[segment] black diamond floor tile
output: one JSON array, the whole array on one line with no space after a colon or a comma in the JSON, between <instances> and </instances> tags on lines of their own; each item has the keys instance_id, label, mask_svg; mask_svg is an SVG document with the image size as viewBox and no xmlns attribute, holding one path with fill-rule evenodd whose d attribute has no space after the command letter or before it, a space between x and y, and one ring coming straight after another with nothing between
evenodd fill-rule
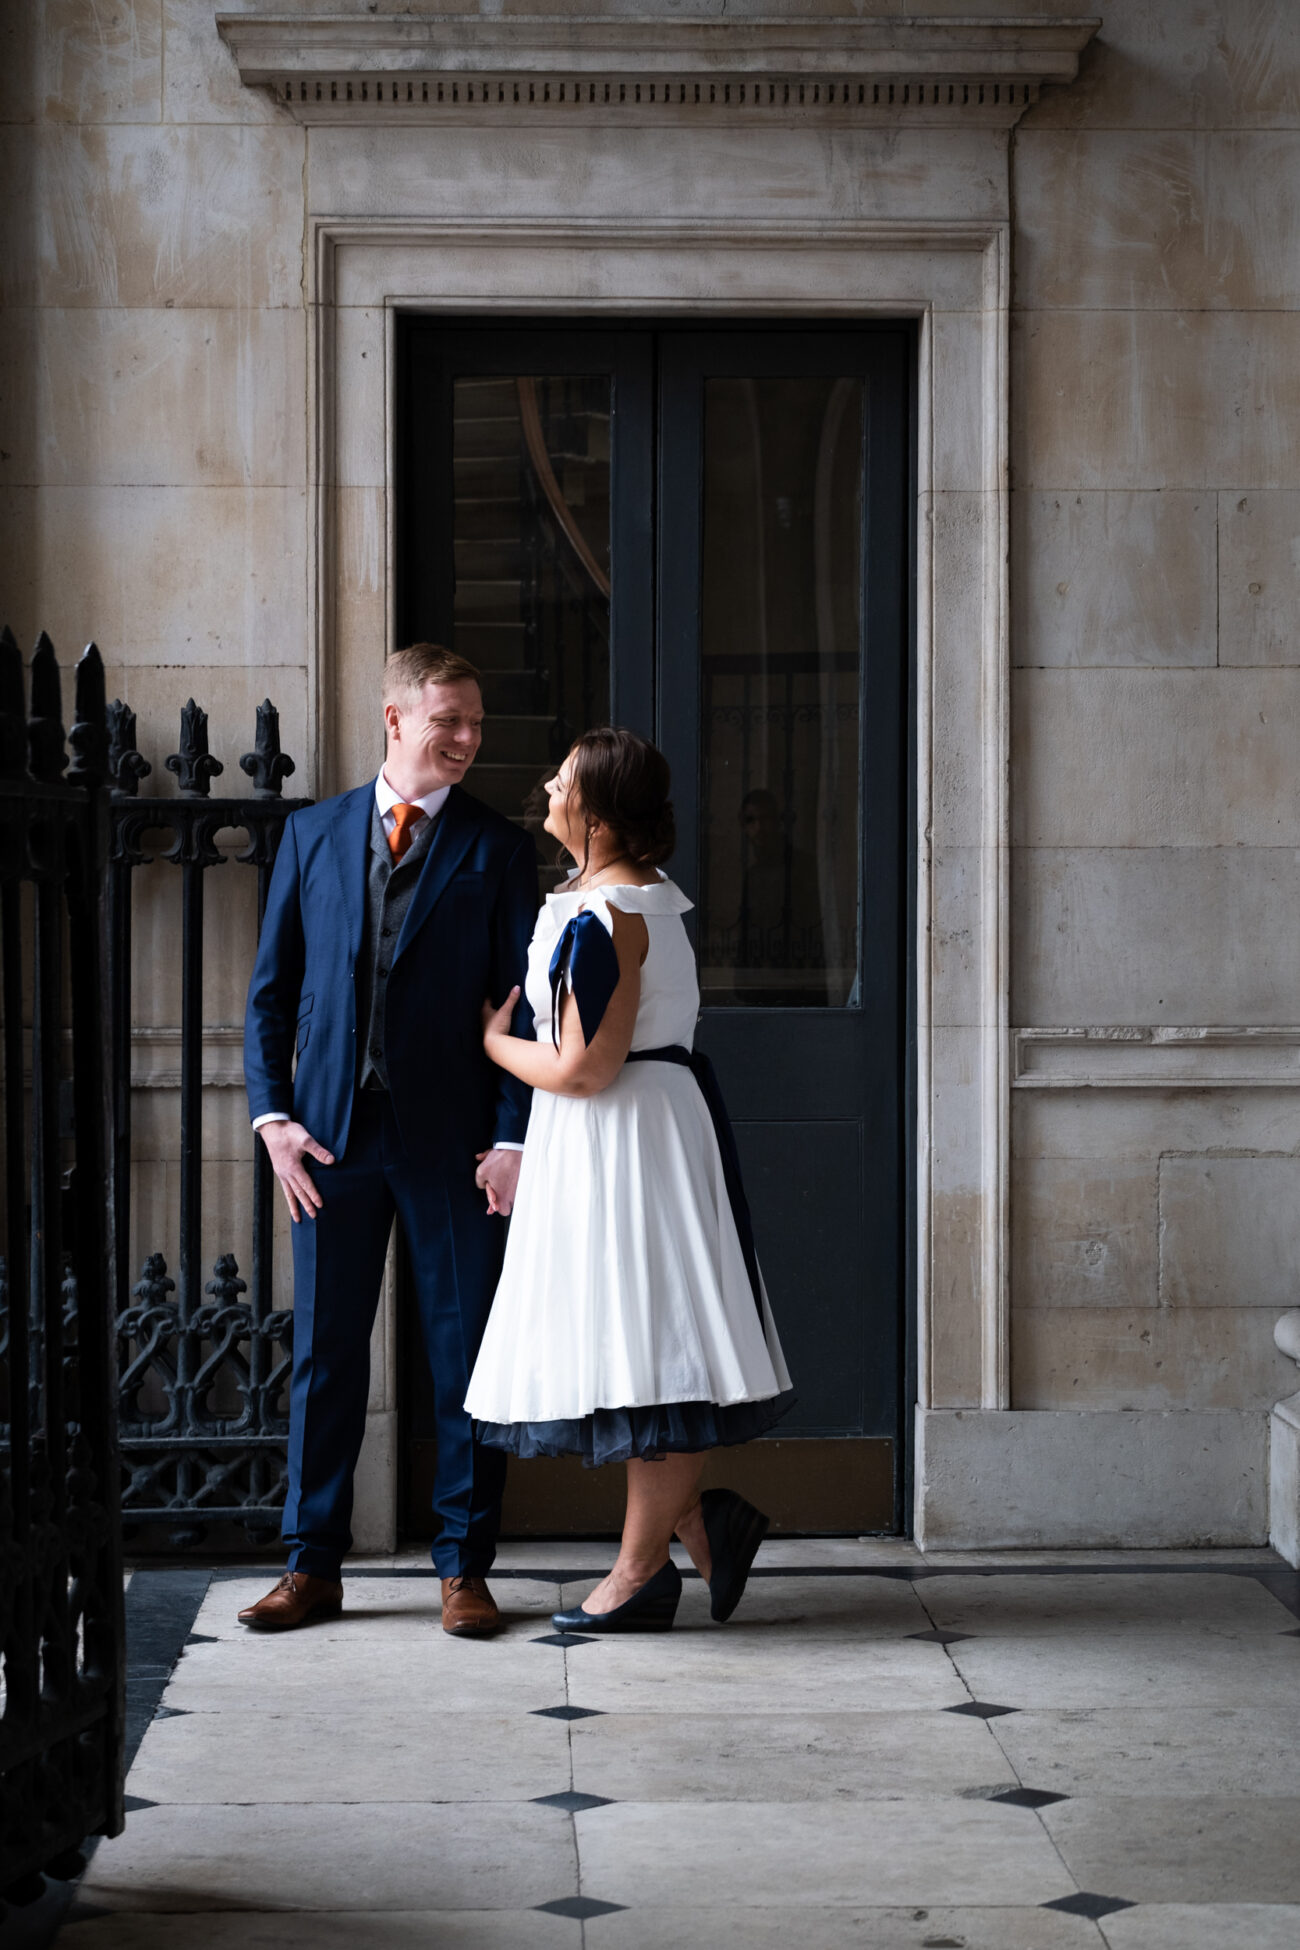
<instances>
[{"instance_id":1,"label":"black diamond floor tile","mask_svg":"<svg viewBox=\"0 0 1300 1950\"><path fill-rule=\"evenodd\" d=\"M906 1635L908 1639L926 1643L933 1643L943 1646L968 1640L976 1635L934 1629Z\"/></svg>"},{"instance_id":2,"label":"black diamond floor tile","mask_svg":"<svg viewBox=\"0 0 1300 1950\"><path fill-rule=\"evenodd\" d=\"M1080 1893L1045 1903L1041 1907L1097 1920L1109 1914L1135 1906L1131 1901L1091 1892Z\"/></svg>"},{"instance_id":3,"label":"black diamond floor tile","mask_svg":"<svg viewBox=\"0 0 1300 1950\"><path fill-rule=\"evenodd\" d=\"M1058 1792L1037 1790L1029 1788L1018 1788L993 1795L990 1800L1001 1804L1033 1809L1037 1809L1070 1798Z\"/></svg>"},{"instance_id":4,"label":"black diamond floor tile","mask_svg":"<svg viewBox=\"0 0 1300 1950\"><path fill-rule=\"evenodd\" d=\"M944 1709L951 1713L989 1719L1013 1713L1021 1710L1013 1707L978 1701L969 1701Z\"/></svg>"},{"instance_id":5,"label":"black diamond floor tile","mask_svg":"<svg viewBox=\"0 0 1300 1950\"><path fill-rule=\"evenodd\" d=\"M594 1636L574 1633L550 1633L531 1639L532 1643L556 1646L566 1648L594 1642Z\"/></svg>"},{"instance_id":6,"label":"black diamond floor tile","mask_svg":"<svg viewBox=\"0 0 1300 1950\"><path fill-rule=\"evenodd\" d=\"M134 1813L150 1809L160 1805L155 1801L141 1797L125 1795L123 1805L126 1813Z\"/></svg>"},{"instance_id":7,"label":"black diamond floor tile","mask_svg":"<svg viewBox=\"0 0 1300 1950\"><path fill-rule=\"evenodd\" d=\"M573 1896L534 1906L538 1911L585 1921L595 1917L620 1911L627 1906L603 1902L587 1897Z\"/></svg>"},{"instance_id":8,"label":"black diamond floor tile","mask_svg":"<svg viewBox=\"0 0 1300 1950\"><path fill-rule=\"evenodd\" d=\"M153 1716L154 1720L164 1720L174 1717L186 1717L189 1713L190 1709L181 1709L165 1706L159 1706Z\"/></svg>"},{"instance_id":9,"label":"black diamond floor tile","mask_svg":"<svg viewBox=\"0 0 1300 1950\"><path fill-rule=\"evenodd\" d=\"M185 1641L186 1646L202 1644L212 1644L221 1642L216 1635L208 1635L191 1632Z\"/></svg>"},{"instance_id":10,"label":"black diamond floor tile","mask_svg":"<svg viewBox=\"0 0 1300 1950\"><path fill-rule=\"evenodd\" d=\"M562 1705L550 1708L532 1710L537 1717L550 1717L566 1721L577 1720L588 1717L601 1717L601 1709L587 1709L570 1705Z\"/></svg>"},{"instance_id":11,"label":"black diamond floor tile","mask_svg":"<svg viewBox=\"0 0 1300 1950\"><path fill-rule=\"evenodd\" d=\"M598 1796L570 1790L549 1795L532 1798L539 1805L550 1806L569 1813L575 1813L612 1804L611 1798Z\"/></svg>"}]
</instances>

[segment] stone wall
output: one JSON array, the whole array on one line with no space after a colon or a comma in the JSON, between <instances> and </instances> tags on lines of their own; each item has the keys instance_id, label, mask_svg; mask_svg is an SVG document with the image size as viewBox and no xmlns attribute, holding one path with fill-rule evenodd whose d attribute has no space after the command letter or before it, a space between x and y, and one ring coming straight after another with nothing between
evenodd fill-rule
<instances>
[{"instance_id":1,"label":"stone wall","mask_svg":"<svg viewBox=\"0 0 1300 1950\"><path fill-rule=\"evenodd\" d=\"M1300 812L1294 755L1300 694L1300 286L1300 16L1288 6L1117 0L1075 86L1031 108L1014 136L1013 491L1013 1024L1106 1030L1296 1024L1300 950ZM1095 1085L1014 1092L1012 1396L1017 1409L1231 1410L1239 1426L1216 1431L1259 1478L1243 1528L1258 1536L1264 1516L1264 1416L1294 1373L1272 1344L1275 1320L1296 1298L1300 1107L1283 1038L1275 1062L1244 1087L1194 1088L1194 1064L1167 1089L1132 1087L1147 1060L1100 1051Z\"/></svg>"},{"instance_id":2,"label":"stone wall","mask_svg":"<svg viewBox=\"0 0 1300 1950\"><path fill-rule=\"evenodd\" d=\"M1236 1039L1210 1083L1185 1029L1285 1028L1300 1020L1300 805L1294 785L1300 654L1300 272L1294 247L1300 187L1300 12L1277 0L1111 0L1073 88L1048 92L1012 133L1012 807L1011 1022L1020 1029L1074 1033L1013 1068L1011 1405L981 1484L968 1469L931 1541L1243 1541L1263 1534L1267 1410L1295 1375L1271 1341L1274 1318L1294 1300L1300 1101L1287 1037L1235 1065ZM46 627L66 662L94 634L164 792L184 698L205 703L232 791L262 695L280 705L285 750L308 759L311 531L305 233L310 198L346 181L366 138L304 129L240 79L213 26L214 0L27 0L0 27L0 138L6 194L0 207L1 609L24 640ZM246 1252L245 1127L229 1043L213 1049L207 1119L212 1247ZM144 1026L167 1029L179 1016L171 884L160 870L141 891L137 968ZM214 1026L238 1023L252 928L246 869L222 868L206 1011ZM172 1092L140 1090L137 1117L139 1249L160 1245L175 1149ZM1062 14L1088 11L1062 0L770 6L716 3L664 13ZM1059 1410L1116 1418L1071 1428L1076 1473L1113 1446L1137 1492L1084 1489L1067 1523L1048 1507L1065 1468ZM372 601L383 584L380 532L350 528L341 508L339 537ZM1014 1437L1022 1482L1044 1484L998 1530L999 1479ZM823 201L842 215L866 209L826 136ZM580 193L535 152L529 207ZM655 7L543 1L482 11L651 14ZM308 0L278 0L276 13L326 11ZM1146 1059L1166 1034L1159 1082ZM318 789L308 761L290 789ZM958 1391L940 1409L978 1408Z\"/></svg>"}]
</instances>

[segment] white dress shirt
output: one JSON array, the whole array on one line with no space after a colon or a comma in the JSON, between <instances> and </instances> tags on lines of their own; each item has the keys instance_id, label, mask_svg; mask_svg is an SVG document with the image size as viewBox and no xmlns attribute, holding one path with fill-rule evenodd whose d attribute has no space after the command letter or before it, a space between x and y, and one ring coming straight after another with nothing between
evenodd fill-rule
<instances>
[{"instance_id":1,"label":"white dress shirt","mask_svg":"<svg viewBox=\"0 0 1300 1950\"><path fill-rule=\"evenodd\" d=\"M446 802L451 789L449 785L439 788L427 795L405 802L387 779L382 767L375 783L375 799L386 836L390 836L396 824L395 807L401 803L418 805L428 819L433 819L440 813ZM266 1123L278 1121L291 1121L287 1113L272 1112L261 1115L252 1122L255 1131ZM522 1151L523 1144L511 1141L500 1141L493 1149Z\"/></svg>"}]
</instances>

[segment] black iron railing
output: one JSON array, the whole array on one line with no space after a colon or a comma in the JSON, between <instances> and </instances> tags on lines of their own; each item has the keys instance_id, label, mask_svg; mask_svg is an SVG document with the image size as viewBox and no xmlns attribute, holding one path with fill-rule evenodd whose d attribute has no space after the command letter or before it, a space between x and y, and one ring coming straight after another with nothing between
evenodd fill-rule
<instances>
[{"instance_id":1,"label":"black iron railing","mask_svg":"<svg viewBox=\"0 0 1300 1950\"><path fill-rule=\"evenodd\" d=\"M268 699L258 708L255 750L239 761L254 788L246 797L213 798L210 783L224 768L209 751L207 714L191 699L182 711L180 749L165 761L181 787L177 797L140 799L139 784L153 769L135 748L136 716L118 701L109 706L112 844L109 887L110 1007L113 1062L113 1136L117 1189L117 1275L124 1519L128 1525L164 1526L175 1548L199 1543L211 1523L240 1523L257 1543L277 1532L285 1493L288 1428L285 1398L292 1339L292 1312L274 1308L273 1179L265 1148L250 1141L251 1273L246 1282L233 1252L220 1252L207 1279L202 1259L205 891L209 871L226 864L217 836L233 829L247 838L236 860L258 872L258 931L285 817L308 800L285 800L280 791L295 763L280 750L278 712ZM133 882L154 861L179 870L181 1030L179 1094L179 1255L174 1279L161 1252L149 1252L133 1285L129 1260L133 1013L131 987ZM171 841L156 857L145 854L145 835L162 831Z\"/></svg>"},{"instance_id":2,"label":"black iron railing","mask_svg":"<svg viewBox=\"0 0 1300 1950\"><path fill-rule=\"evenodd\" d=\"M104 893L108 849L107 736L103 667L93 644L76 667L75 722L65 739L59 669L51 642L42 635L31 663L29 702L19 648L7 629L0 634L0 923L3 993L3 1261L0 1265L0 1637L0 1896L23 1902L40 1893L42 1872L74 1875L85 1836L122 1830L123 1636L115 1376L112 1355L113 1192L102 1002L106 964Z\"/></svg>"}]
</instances>

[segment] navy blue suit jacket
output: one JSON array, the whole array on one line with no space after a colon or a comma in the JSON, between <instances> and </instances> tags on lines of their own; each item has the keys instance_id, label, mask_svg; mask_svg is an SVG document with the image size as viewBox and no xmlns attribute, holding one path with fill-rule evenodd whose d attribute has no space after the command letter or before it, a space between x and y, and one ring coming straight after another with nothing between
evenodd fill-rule
<instances>
[{"instance_id":1,"label":"navy blue suit jacket","mask_svg":"<svg viewBox=\"0 0 1300 1950\"><path fill-rule=\"evenodd\" d=\"M385 1048L393 1108L409 1156L429 1164L463 1162L500 1140L523 1142L531 1097L527 1088L486 1060L479 1017L486 997L500 1004L517 981L522 987L538 902L534 842L509 821L453 785L429 848L396 947L387 993ZM278 1110L292 1116L338 1159L346 1150L358 1066L357 963L363 939L374 782L288 816L273 872L245 1018L245 1073L251 1117ZM513 1033L532 1035L532 1013L521 996Z\"/></svg>"}]
</instances>

